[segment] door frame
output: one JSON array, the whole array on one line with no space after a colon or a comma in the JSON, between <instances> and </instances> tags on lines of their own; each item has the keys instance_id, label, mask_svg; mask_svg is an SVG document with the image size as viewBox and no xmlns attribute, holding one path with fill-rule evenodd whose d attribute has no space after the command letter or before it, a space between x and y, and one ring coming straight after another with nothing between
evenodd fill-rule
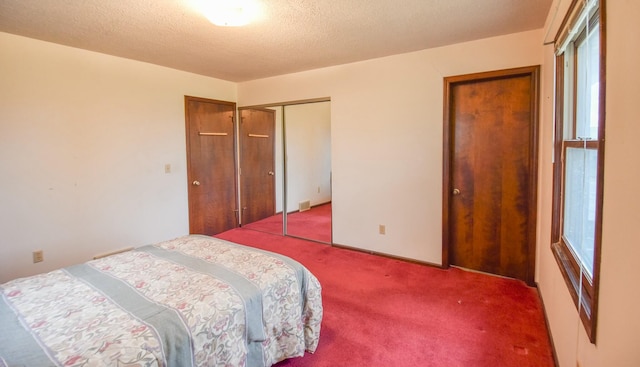
<instances>
[{"instance_id":1,"label":"door frame","mask_svg":"<svg viewBox=\"0 0 640 367\"><path fill-rule=\"evenodd\" d=\"M529 242L527 246L528 250L527 273L526 282L530 285L535 285L536 230L537 226L538 158L539 102L539 83L540 65L453 76L444 78L444 103L443 126L443 149L442 214L442 268L450 268L449 252L450 248L450 232L452 223L450 219L450 208L452 204L452 193L453 185L451 177L453 160L453 141L455 124L451 121L452 97L452 90L455 85L471 82L486 81L527 75L531 77L531 95L530 148L530 158L529 183L530 190L528 194L530 205L528 215L529 219L527 231Z\"/></svg>"}]
</instances>

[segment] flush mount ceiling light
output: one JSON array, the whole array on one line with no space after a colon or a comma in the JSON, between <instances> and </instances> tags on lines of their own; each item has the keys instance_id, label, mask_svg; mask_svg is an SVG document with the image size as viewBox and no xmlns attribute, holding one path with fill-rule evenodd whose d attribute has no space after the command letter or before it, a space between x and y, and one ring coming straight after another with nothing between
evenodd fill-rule
<instances>
[{"instance_id":1,"label":"flush mount ceiling light","mask_svg":"<svg viewBox=\"0 0 640 367\"><path fill-rule=\"evenodd\" d=\"M259 4L257 0L197 0L196 5L200 12L212 23L219 26L223 26L234 27L246 25L258 17L260 10Z\"/></svg>"}]
</instances>

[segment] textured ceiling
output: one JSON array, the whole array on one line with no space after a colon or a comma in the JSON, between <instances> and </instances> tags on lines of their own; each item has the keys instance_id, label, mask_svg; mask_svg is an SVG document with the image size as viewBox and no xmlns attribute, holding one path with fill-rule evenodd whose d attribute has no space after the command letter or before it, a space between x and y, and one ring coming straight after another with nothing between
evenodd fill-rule
<instances>
[{"instance_id":1,"label":"textured ceiling","mask_svg":"<svg viewBox=\"0 0 640 367\"><path fill-rule=\"evenodd\" d=\"M196 11L190 0L0 0L0 31L151 63L236 82L290 73L369 59L516 32L542 28L552 0L262 0L263 13L261 18L248 26L237 28L216 27Z\"/></svg>"}]
</instances>

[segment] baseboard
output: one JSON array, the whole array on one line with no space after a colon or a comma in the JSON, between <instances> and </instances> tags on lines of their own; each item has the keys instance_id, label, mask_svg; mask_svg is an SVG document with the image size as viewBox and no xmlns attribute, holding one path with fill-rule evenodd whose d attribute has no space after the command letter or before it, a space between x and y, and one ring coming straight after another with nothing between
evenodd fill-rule
<instances>
[{"instance_id":1,"label":"baseboard","mask_svg":"<svg viewBox=\"0 0 640 367\"><path fill-rule=\"evenodd\" d=\"M329 204L330 204L333 202L330 200L325 202L314 204L316 205L311 205L311 209L324 205ZM297 213L300 211L296 209L287 212L287 215ZM281 211L277 212L276 213L276 214L280 214L283 212Z\"/></svg>"},{"instance_id":2,"label":"baseboard","mask_svg":"<svg viewBox=\"0 0 640 367\"><path fill-rule=\"evenodd\" d=\"M331 246L343 249L359 252L381 257L402 261L415 264L443 269L449 268L442 265L424 261L404 257L368 250L359 248L340 244L332 243Z\"/></svg>"},{"instance_id":3,"label":"baseboard","mask_svg":"<svg viewBox=\"0 0 640 367\"><path fill-rule=\"evenodd\" d=\"M555 366L560 366L557 355L555 345L551 331L551 328L549 322L545 304L544 303L544 299L541 294L539 284L535 281L535 287L543 309L543 313L545 322L547 329L549 340L551 345L551 349Z\"/></svg>"},{"instance_id":4,"label":"baseboard","mask_svg":"<svg viewBox=\"0 0 640 367\"><path fill-rule=\"evenodd\" d=\"M101 259L102 258L117 254L133 250L133 247L129 247L125 248L117 250L111 252L103 253L93 256L93 260Z\"/></svg>"}]
</instances>

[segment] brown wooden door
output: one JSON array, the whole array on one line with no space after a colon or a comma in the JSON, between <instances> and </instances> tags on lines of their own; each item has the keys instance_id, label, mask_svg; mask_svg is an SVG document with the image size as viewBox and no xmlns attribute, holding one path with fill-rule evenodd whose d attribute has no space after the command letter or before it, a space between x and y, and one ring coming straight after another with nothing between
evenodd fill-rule
<instances>
[{"instance_id":1,"label":"brown wooden door","mask_svg":"<svg viewBox=\"0 0 640 367\"><path fill-rule=\"evenodd\" d=\"M190 233L212 235L237 227L237 198L235 158L235 125L234 121L235 103L185 96L187 151L187 170L189 205L189 215Z\"/></svg>"},{"instance_id":2,"label":"brown wooden door","mask_svg":"<svg viewBox=\"0 0 640 367\"><path fill-rule=\"evenodd\" d=\"M240 130L240 182L242 217L241 221L242 225L251 223L275 214L275 111L267 109L244 109L240 111Z\"/></svg>"},{"instance_id":3,"label":"brown wooden door","mask_svg":"<svg viewBox=\"0 0 640 367\"><path fill-rule=\"evenodd\" d=\"M449 246L443 247L445 264L448 256L449 264L523 280L533 285L534 277L537 157L537 120L538 66L449 78L445 80L447 103L445 110L445 176L444 184L445 198L444 214L445 236Z\"/></svg>"}]
</instances>

